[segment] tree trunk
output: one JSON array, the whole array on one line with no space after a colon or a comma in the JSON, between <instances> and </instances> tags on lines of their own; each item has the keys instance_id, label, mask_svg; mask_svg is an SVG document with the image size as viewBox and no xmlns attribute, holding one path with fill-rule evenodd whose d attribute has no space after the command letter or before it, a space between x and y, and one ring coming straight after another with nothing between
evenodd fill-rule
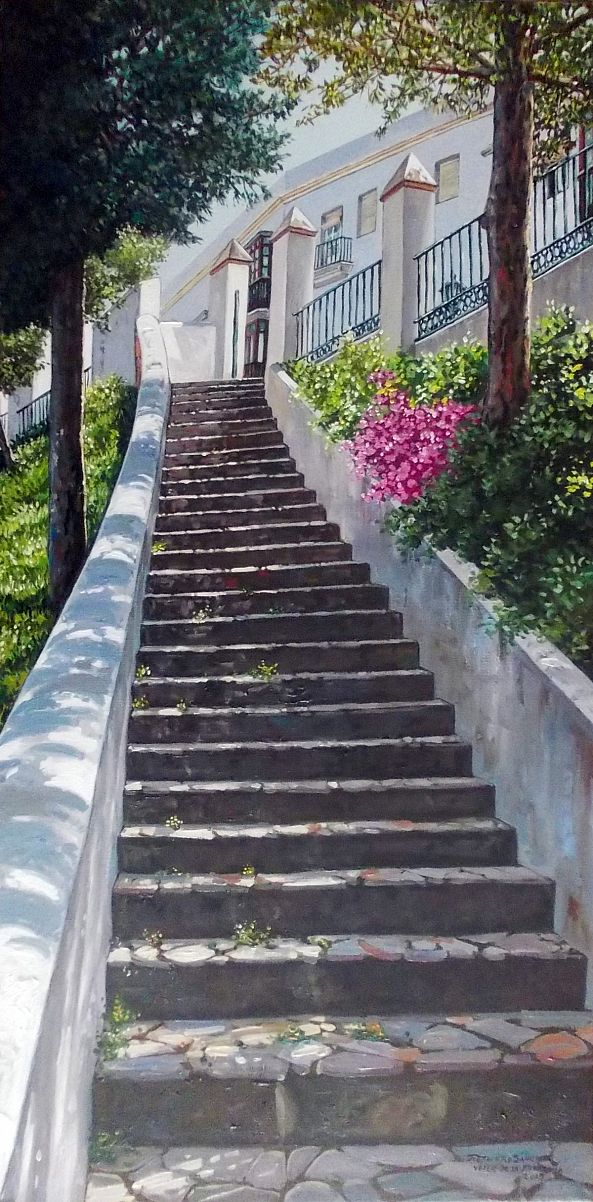
<instances>
[{"instance_id":1,"label":"tree trunk","mask_svg":"<svg viewBox=\"0 0 593 1202\"><path fill-rule=\"evenodd\" d=\"M528 79L527 60L526 20L515 11L503 19L501 44L497 65L499 76L495 85L493 151L492 172L484 222L487 229L490 266L488 328L489 379L485 410L490 423L503 426L511 422L527 400L530 392L530 319L531 285L530 239L533 172L533 132L534 116L533 89Z\"/></svg>"},{"instance_id":2,"label":"tree trunk","mask_svg":"<svg viewBox=\"0 0 593 1202\"><path fill-rule=\"evenodd\" d=\"M14 465L14 461L9 443L7 439L4 427L0 419L0 470L10 471Z\"/></svg>"},{"instance_id":3,"label":"tree trunk","mask_svg":"<svg viewBox=\"0 0 593 1202\"><path fill-rule=\"evenodd\" d=\"M48 544L50 602L54 615L58 615L68 597L83 564L86 547L82 434L83 313L83 264L80 260L59 272L52 302L52 378L49 420L49 534Z\"/></svg>"}]
</instances>

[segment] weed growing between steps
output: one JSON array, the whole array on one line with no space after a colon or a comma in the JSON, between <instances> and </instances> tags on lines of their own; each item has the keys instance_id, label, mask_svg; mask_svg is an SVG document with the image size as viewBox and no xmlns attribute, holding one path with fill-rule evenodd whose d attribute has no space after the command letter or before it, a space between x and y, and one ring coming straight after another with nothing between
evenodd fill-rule
<instances>
[{"instance_id":1,"label":"weed growing between steps","mask_svg":"<svg viewBox=\"0 0 593 1202\"><path fill-rule=\"evenodd\" d=\"M548 637L592 677L593 673L593 323L577 325L571 309L553 309L534 326L532 348L532 394L529 404L509 428L495 431L478 420L462 424L455 432L456 446L450 446L447 467L427 484L421 496L392 510L386 523L402 547L413 550L422 545L438 549L451 548L478 568L475 589L495 599L496 615L491 625L511 637L526 630ZM350 438L360 426L352 419L357 407L359 419L369 405L367 369L375 370L379 338L361 345L347 344L329 365L296 364L291 368L303 397L317 410L320 424L335 442ZM397 384L416 405L431 406L446 399L479 405L485 388L487 357L484 346L466 342L417 358L403 354L382 357L380 367L393 370ZM342 414L336 390L347 368L351 382ZM351 396L358 387L358 405Z\"/></svg>"},{"instance_id":2,"label":"weed growing between steps","mask_svg":"<svg viewBox=\"0 0 593 1202\"><path fill-rule=\"evenodd\" d=\"M46 435L39 435L15 449L15 470L0 474L0 724L4 721L22 684L34 663L51 629L51 621L47 598L48 442ZM94 538L117 477L131 428L135 392L114 375L91 386L85 398L84 444L87 486L87 520L90 542Z\"/></svg>"}]
</instances>

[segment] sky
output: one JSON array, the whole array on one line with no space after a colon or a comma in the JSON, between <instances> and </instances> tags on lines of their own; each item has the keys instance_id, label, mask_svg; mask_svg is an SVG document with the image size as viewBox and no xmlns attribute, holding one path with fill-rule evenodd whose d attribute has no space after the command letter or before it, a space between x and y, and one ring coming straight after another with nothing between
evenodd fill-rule
<instances>
[{"instance_id":1,"label":"sky","mask_svg":"<svg viewBox=\"0 0 593 1202\"><path fill-rule=\"evenodd\" d=\"M298 113L293 114L285 123L291 134L291 139L286 148L283 163L283 170L300 165L310 159L330 151L342 143L376 131L381 122L382 114L379 108L371 105L364 97L354 97L343 107L317 119L313 125L301 126L297 125ZM241 203L215 204L209 220L194 228L194 232L199 234L200 244L172 247L159 272L165 289L180 272L191 263L201 247L216 237L245 206Z\"/></svg>"}]
</instances>

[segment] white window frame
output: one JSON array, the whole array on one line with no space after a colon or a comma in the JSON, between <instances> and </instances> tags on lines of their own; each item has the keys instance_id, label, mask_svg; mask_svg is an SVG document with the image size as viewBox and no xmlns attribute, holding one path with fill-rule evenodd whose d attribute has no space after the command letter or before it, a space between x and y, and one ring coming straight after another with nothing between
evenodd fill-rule
<instances>
[{"instance_id":1,"label":"white window frame","mask_svg":"<svg viewBox=\"0 0 593 1202\"><path fill-rule=\"evenodd\" d=\"M322 243L341 236L343 229L343 205L337 205L321 214L320 229L320 241ZM328 224L327 219L339 213L339 221L333 221Z\"/></svg>"},{"instance_id":2,"label":"white window frame","mask_svg":"<svg viewBox=\"0 0 593 1202\"><path fill-rule=\"evenodd\" d=\"M357 238L366 236L376 231L377 225L377 189L376 187L359 194L357 205ZM373 203L372 224L367 228L362 229L363 204L368 197L373 197Z\"/></svg>"},{"instance_id":3,"label":"white window frame","mask_svg":"<svg viewBox=\"0 0 593 1202\"><path fill-rule=\"evenodd\" d=\"M460 192L460 154L453 154L435 162L435 174L437 185L436 203L445 203L450 200L457 198ZM457 168L457 186L456 191L452 191L446 195L442 194L443 190L441 177L443 168L450 164L455 164Z\"/></svg>"}]
</instances>

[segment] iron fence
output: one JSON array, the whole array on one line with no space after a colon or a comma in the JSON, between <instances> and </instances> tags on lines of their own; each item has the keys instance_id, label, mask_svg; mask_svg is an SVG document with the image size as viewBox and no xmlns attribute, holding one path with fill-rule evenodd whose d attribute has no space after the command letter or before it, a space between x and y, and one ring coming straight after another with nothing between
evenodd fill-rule
<instances>
[{"instance_id":1,"label":"iron fence","mask_svg":"<svg viewBox=\"0 0 593 1202\"><path fill-rule=\"evenodd\" d=\"M433 244L416 257L417 271L418 339L425 337L484 305L488 298L489 262L486 231L479 216ZM593 244L593 144L578 149L534 180L532 238L532 268L534 276L538 276Z\"/></svg>"},{"instance_id":2,"label":"iron fence","mask_svg":"<svg viewBox=\"0 0 593 1202\"><path fill-rule=\"evenodd\" d=\"M47 390L34 399L16 413L16 427L15 442L22 442L44 431L48 426L51 390ZM83 393L87 390L92 378L92 367L86 367L83 373Z\"/></svg>"},{"instance_id":3,"label":"iron fence","mask_svg":"<svg viewBox=\"0 0 593 1202\"><path fill-rule=\"evenodd\" d=\"M326 240L318 244L315 249L315 255L314 266L316 270L340 263L352 263L352 237L338 236Z\"/></svg>"},{"instance_id":4,"label":"iron fence","mask_svg":"<svg viewBox=\"0 0 593 1202\"><path fill-rule=\"evenodd\" d=\"M318 361L332 354L337 348L344 334L351 332L357 340L378 329L380 321L381 289L381 259L322 294L296 313L296 358Z\"/></svg>"}]
</instances>

